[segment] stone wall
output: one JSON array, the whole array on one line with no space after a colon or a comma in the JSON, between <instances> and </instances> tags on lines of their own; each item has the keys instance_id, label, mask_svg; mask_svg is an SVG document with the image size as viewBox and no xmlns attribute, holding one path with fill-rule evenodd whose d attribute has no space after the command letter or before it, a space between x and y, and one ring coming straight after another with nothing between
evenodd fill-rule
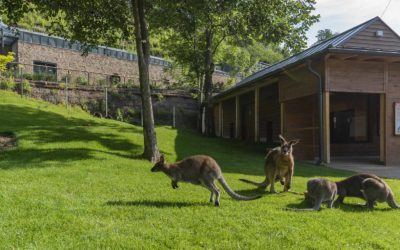
<instances>
[{"instance_id":1,"label":"stone wall","mask_svg":"<svg viewBox=\"0 0 400 250\"><path fill-rule=\"evenodd\" d=\"M130 81L139 84L139 79L138 65L136 61L131 61L108 56L90 53L86 56L82 56L81 52L68 49L54 47L43 45L28 43L22 41L18 41L16 50L16 54L18 62L25 65L23 71L29 73L33 73L32 63L35 61L49 62L57 65L57 72L58 80L61 80L63 76L70 74L77 77L78 76L83 78L94 84L98 81L114 75L119 75L123 83ZM172 83L174 80L171 75L167 72L165 67L160 65L150 64L150 79L152 84L165 85ZM216 72L213 77L214 83L226 83L229 79L229 75L222 72Z\"/></svg>"},{"instance_id":2,"label":"stone wall","mask_svg":"<svg viewBox=\"0 0 400 250\"><path fill-rule=\"evenodd\" d=\"M83 87L66 89L55 85L34 84L29 95L34 98L39 98L52 103L65 105L67 100L69 106L79 106L83 109L95 115L106 117L106 94L104 88ZM173 109L175 106L175 111L176 127L181 128L197 129L197 101L193 99L190 93L182 91L175 91L161 90L153 93L152 98L155 121L157 125L172 125ZM115 119L122 119L127 122L138 125L141 125L141 98L139 89L111 88L107 88L107 95L108 117Z\"/></svg>"}]
</instances>

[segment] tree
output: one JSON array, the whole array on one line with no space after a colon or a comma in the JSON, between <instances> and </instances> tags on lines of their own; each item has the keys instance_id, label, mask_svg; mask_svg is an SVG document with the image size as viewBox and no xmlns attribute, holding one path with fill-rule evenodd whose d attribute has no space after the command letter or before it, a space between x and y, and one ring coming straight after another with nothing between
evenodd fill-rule
<instances>
[{"instance_id":1,"label":"tree","mask_svg":"<svg viewBox=\"0 0 400 250\"><path fill-rule=\"evenodd\" d=\"M318 20L318 16L310 14L314 9L315 0L290 0L286 1L272 0L267 1L251 0L171 0L169 1L161 1L157 9L159 18L155 20L155 26L160 25L164 30L167 25L173 32L169 38L175 40L175 53L172 53L174 61L181 62L187 62L189 57L191 57L190 67L198 71L198 78L203 80L200 85L201 97L200 114L204 125L202 129L203 133L209 135L213 135L211 109L210 104L212 81L212 76L214 72L215 56L223 43L229 40L229 44L238 45L247 44L253 40L267 44L282 44L293 51L297 51L306 46L306 38L305 33L311 25ZM180 47L185 53L179 52ZM170 18L164 18L166 14ZM191 50L186 49L188 46Z\"/></svg>"},{"instance_id":2,"label":"tree","mask_svg":"<svg viewBox=\"0 0 400 250\"><path fill-rule=\"evenodd\" d=\"M149 61L150 55L149 51L150 45L147 18L151 9L151 3L144 0L126 0L122 1L106 0L91 0L78 2L73 0L53 0L49 1L35 0L26 1L24 0L0 0L0 14L6 15L11 24L16 24L26 12L36 11L51 22L45 29L51 34L57 34L73 41L78 41L82 43L83 52L87 52L92 47L100 44L104 45L113 46L123 39L135 40L138 57L139 73L142 104L143 113L144 157L150 160L158 160L159 154L154 126L154 120L152 108L150 87L149 82Z\"/></svg>"},{"instance_id":3,"label":"tree","mask_svg":"<svg viewBox=\"0 0 400 250\"><path fill-rule=\"evenodd\" d=\"M317 35L316 34L317 42L315 43L319 43L328 39L329 39L338 34L337 32L333 32L332 30L328 29L324 29L322 30L318 30Z\"/></svg>"}]
</instances>

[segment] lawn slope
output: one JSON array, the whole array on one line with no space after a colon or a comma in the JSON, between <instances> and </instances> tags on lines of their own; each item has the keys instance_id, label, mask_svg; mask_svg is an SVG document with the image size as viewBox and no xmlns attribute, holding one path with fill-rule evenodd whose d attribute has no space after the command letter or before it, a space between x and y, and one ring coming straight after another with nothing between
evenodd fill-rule
<instances>
[{"instance_id":1,"label":"lawn slope","mask_svg":"<svg viewBox=\"0 0 400 250\"><path fill-rule=\"evenodd\" d=\"M157 249L161 248L186 249L267 249L391 249L400 248L400 211L390 210L386 204L380 204L375 211L368 211L354 206L362 200L348 199L348 204L331 210L324 208L319 212L296 212L284 210L289 207L304 207L301 196L286 193L276 194L254 190L252 186L238 181L239 177L263 180L263 158L265 154L265 146L214 138L205 138L193 132L162 127L156 128L160 148L170 162L192 154L209 154L219 162L229 184L240 193L250 195L262 193L263 197L257 201L243 202L233 200L223 191L221 199L221 207L217 208L208 203L209 193L206 189L188 184L181 184L179 189L173 190L167 177L160 173L150 173L152 164L140 158L143 147L140 127L109 120L93 118L79 109L62 107L35 100L21 98L13 93L0 91L0 131L14 131L19 138L18 149L0 153L0 247L6 249L14 248L29 249ZM302 164L297 164L292 189L299 192L304 191L306 181L313 176L322 176L332 179L340 179L352 173ZM395 194L400 198L400 181L388 180ZM281 191L282 187L278 185L277 190Z\"/></svg>"}]
</instances>

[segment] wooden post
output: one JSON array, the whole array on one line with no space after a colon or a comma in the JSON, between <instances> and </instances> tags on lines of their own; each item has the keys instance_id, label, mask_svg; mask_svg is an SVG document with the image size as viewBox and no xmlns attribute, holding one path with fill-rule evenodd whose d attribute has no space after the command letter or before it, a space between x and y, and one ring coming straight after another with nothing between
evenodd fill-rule
<instances>
[{"instance_id":1,"label":"wooden post","mask_svg":"<svg viewBox=\"0 0 400 250\"><path fill-rule=\"evenodd\" d=\"M284 124L285 120L284 118L285 114L284 102L280 102L280 131L281 129L280 134L283 134L281 135L285 136L284 128L285 128Z\"/></svg>"},{"instance_id":2,"label":"wooden post","mask_svg":"<svg viewBox=\"0 0 400 250\"><path fill-rule=\"evenodd\" d=\"M240 138L240 120L240 111L239 96L236 96L235 99L235 138L238 139Z\"/></svg>"},{"instance_id":3,"label":"wooden post","mask_svg":"<svg viewBox=\"0 0 400 250\"><path fill-rule=\"evenodd\" d=\"M330 93L328 92L324 92L323 95L323 135L324 135L323 140L325 151L324 149L323 156L323 161L326 163L330 163Z\"/></svg>"},{"instance_id":4,"label":"wooden post","mask_svg":"<svg viewBox=\"0 0 400 250\"><path fill-rule=\"evenodd\" d=\"M386 128L385 130L386 124L386 120L385 122L386 116L386 101L385 94L381 93L383 94L380 94L380 121L379 119L380 125L380 130L379 134L380 142L380 163L381 161L384 165L385 164L386 158Z\"/></svg>"},{"instance_id":5,"label":"wooden post","mask_svg":"<svg viewBox=\"0 0 400 250\"><path fill-rule=\"evenodd\" d=\"M254 92L255 92L254 101L255 99L255 105L254 110L255 114L255 118L254 123L255 121L254 133L255 139L254 137L255 142L258 142L259 140L259 88L257 87Z\"/></svg>"}]
</instances>

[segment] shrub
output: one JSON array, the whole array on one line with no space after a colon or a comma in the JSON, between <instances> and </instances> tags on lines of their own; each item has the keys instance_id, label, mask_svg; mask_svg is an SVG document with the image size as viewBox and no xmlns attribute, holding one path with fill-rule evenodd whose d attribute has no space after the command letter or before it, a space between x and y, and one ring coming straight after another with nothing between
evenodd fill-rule
<instances>
[{"instance_id":1,"label":"shrub","mask_svg":"<svg viewBox=\"0 0 400 250\"><path fill-rule=\"evenodd\" d=\"M4 72L7 68L7 64L12 62L13 60L14 62L14 53L9 51L7 55L0 55L0 72Z\"/></svg>"},{"instance_id":2,"label":"shrub","mask_svg":"<svg viewBox=\"0 0 400 250\"><path fill-rule=\"evenodd\" d=\"M78 85L89 85L89 84L88 80L80 76L78 76L77 78L76 76L75 83Z\"/></svg>"},{"instance_id":3,"label":"shrub","mask_svg":"<svg viewBox=\"0 0 400 250\"><path fill-rule=\"evenodd\" d=\"M116 113L116 119L119 121L124 121L123 113L120 108L117 108Z\"/></svg>"},{"instance_id":4,"label":"shrub","mask_svg":"<svg viewBox=\"0 0 400 250\"><path fill-rule=\"evenodd\" d=\"M14 77L11 76L7 78L0 81L0 88L6 90L12 90L14 89L16 84L15 85Z\"/></svg>"},{"instance_id":5,"label":"shrub","mask_svg":"<svg viewBox=\"0 0 400 250\"><path fill-rule=\"evenodd\" d=\"M25 79L26 80L23 80L21 84L22 84L22 88L24 93L31 93L32 89L31 85L29 81Z\"/></svg>"}]
</instances>

